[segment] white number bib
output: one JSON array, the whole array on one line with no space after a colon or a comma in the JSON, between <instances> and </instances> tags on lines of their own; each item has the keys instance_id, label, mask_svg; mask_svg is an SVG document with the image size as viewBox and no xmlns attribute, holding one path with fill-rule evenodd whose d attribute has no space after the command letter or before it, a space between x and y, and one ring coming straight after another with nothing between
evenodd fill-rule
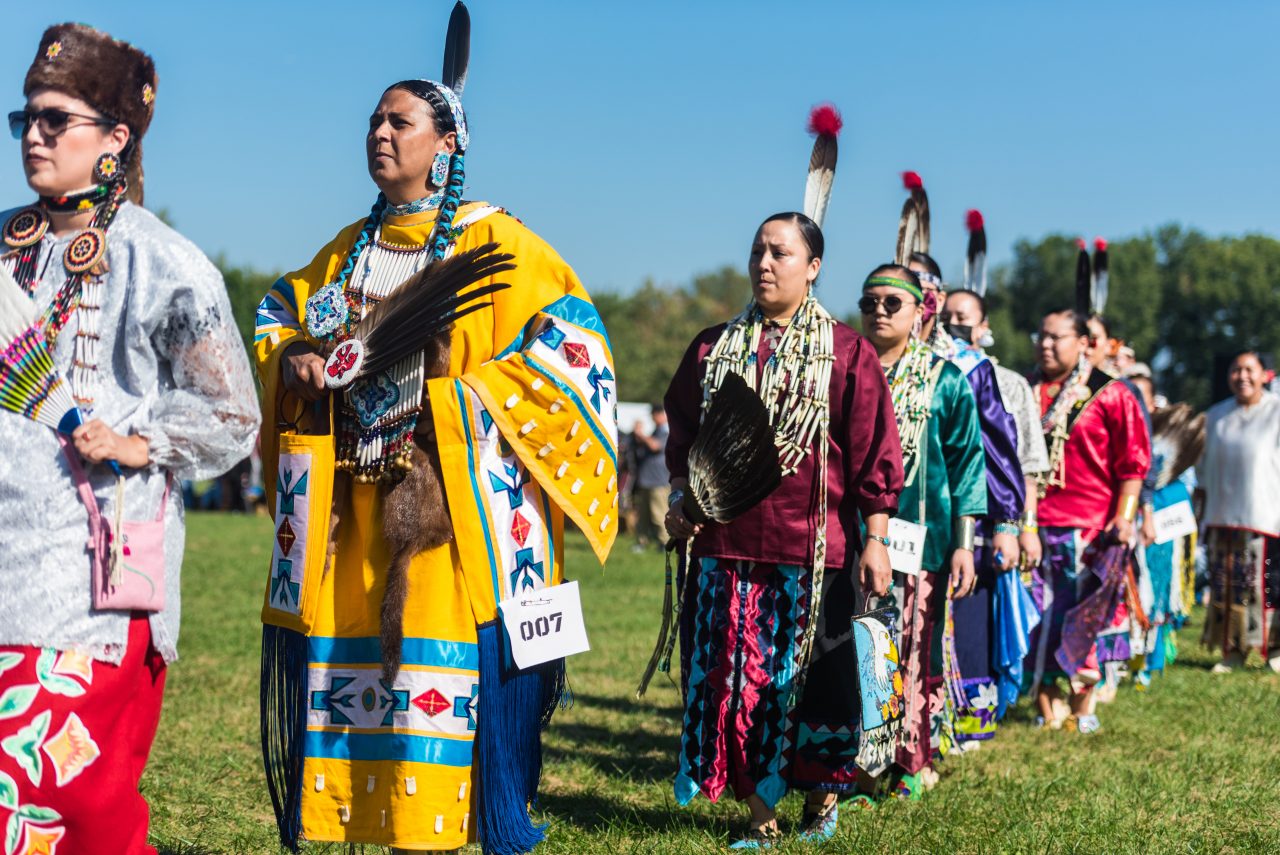
<instances>
[{"instance_id":1,"label":"white number bib","mask_svg":"<svg viewBox=\"0 0 1280 855\"><path fill-rule=\"evenodd\" d=\"M578 583L573 581L551 587L524 592L498 604L499 613L507 635L512 658L520 670L590 649L582 613Z\"/></svg>"},{"instance_id":2,"label":"white number bib","mask_svg":"<svg viewBox=\"0 0 1280 855\"><path fill-rule=\"evenodd\" d=\"M1154 512L1153 520L1156 531L1155 543L1162 544L1195 533L1197 529L1197 524L1190 501L1180 501Z\"/></svg>"},{"instance_id":3,"label":"white number bib","mask_svg":"<svg viewBox=\"0 0 1280 855\"><path fill-rule=\"evenodd\" d=\"M917 575L921 572L924 546L928 530L926 526L897 518L890 518L887 535L890 541L888 547L891 569L909 575Z\"/></svg>"}]
</instances>

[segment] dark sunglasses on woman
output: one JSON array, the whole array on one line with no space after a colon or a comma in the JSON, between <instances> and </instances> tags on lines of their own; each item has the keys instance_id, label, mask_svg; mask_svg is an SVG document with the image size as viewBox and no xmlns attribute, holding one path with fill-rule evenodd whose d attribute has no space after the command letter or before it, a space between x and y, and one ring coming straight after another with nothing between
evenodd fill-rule
<instances>
[{"instance_id":1,"label":"dark sunglasses on woman","mask_svg":"<svg viewBox=\"0 0 1280 855\"><path fill-rule=\"evenodd\" d=\"M866 316L874 313L877 307L882 305L887 316L891 316L897 313L903 306L905 301L901 297L894 295L883 297L863 296L858 302L859 311Z\"/></svg>"},{"instance_id":2,"label":"dark sunglasses on woman","mask_svg":"<svg viewBox=\"0 0 1280 855\"><path fill-rule=\"evenodd\" d=\"M8 113L9 129L14 139L21 139L34 121L43 136L54 138L60 136L70 128L85 125L93 125L105 127L114 127L118 122L103 117L72 113L56 108L46 108L38 110L25 109ZM88 120L74 125L69 123L72 118Z\"/></svg>"}]
</instances>

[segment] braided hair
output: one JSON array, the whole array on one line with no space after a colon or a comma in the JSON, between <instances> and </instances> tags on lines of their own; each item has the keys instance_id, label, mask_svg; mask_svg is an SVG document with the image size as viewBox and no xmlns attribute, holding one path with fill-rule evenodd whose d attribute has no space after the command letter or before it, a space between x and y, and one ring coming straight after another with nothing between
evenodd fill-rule
<instances>
[{"instance_id":1,"label":"braided hair","mask_svg":"<svg viewBox=\"0 0 1280 855\"><path fill-rule=\"evenodd\" d=\"M434 258L443 258L448 246L457 209L461 201L465 176L465 152L460 147L451 155L449 171L443 198L432 233L428 241ZM424 101L432 117L437 134L442 135L458 130L448 103L435 84L424 80L405 80L393 84L387 89L401 89Z\"/></svg>"}]
</instances>

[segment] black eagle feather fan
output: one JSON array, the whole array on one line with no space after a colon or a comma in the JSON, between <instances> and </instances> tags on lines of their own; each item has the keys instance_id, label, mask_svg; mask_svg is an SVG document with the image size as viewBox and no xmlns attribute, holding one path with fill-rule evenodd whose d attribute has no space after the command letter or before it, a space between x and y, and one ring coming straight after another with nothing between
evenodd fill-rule
<instances>
[{"instance_id":1,"label":"black eagle feather fan","mask_svg":"<svg viewBox=\"0 0 1280 855\"><path fill-rule=\"evenodd\" d=\"M387 369L402 359L424 349L429 340L445 331L455 320L489 305L488 301L476 302L482 297L511 286L496 282L461 294L461 291L480 280L514 269L511 254L496 252L498 243L489 243L450 258L432 262L408 279L390 296L368 312L354 333L364 345L365 357L357 376L368 376Z\"/></svg>"},{"instance_id":2,"label":"black eagle feather fan","mask_svg":"<svg viewBox=\"0 0 1280 855\"><path fill-rule=\"evenodd\" d=\"M682 501L682 507L687 518L696 524L729 522L757 505L779 485L782 477L773 428L769 423L767 410L759 397L738 374L728 373L712 396L698 433L689 453L689 484ZM666 579L660 630L655 647L638 685L636 698L643 697L656 671L669 672L680 608L674 595L671 559L679 544L673 539L666 544Z\"/></svg>"},{"instance_id":3,"label":"black eagle feather fan","mask_svg":"<svg viewBox=\"0 0 1280 855\"><path fill-rule=\"evenodd\" d=\"M728 373L712 396L705 417L689 453L689 486L684 499L685 513L693 523L702 524L712 520L723 523L730 521L754 507L781 483L781 471L773 428L769 423L767 410L759 397L738 374Z\"/></svg>"},{"instance_id":4,"label":"black eagle feather fan","mask_svg":"<svg viewBox=\"0 0 1280 855\"><path fill-rule=\"evenodd\" d=\"M1080 239L1077 260L1075 295L1075 309L1081 316L1088 317L1091 312L1092 284L1090 257L1084 241Z\"/></svg>"},{"instance_id":5,"label":"black eagle feather fan","mask_svg":"<svg viewBox=\"0 0 1280 855\"><path fill-rule=\"evenodd\" d=\"M458 0L452 10L447 31L441 82L455 93L460 99L465 86L469 63L470 41L470 20L469 13L464 3Z\"/></svg>"}]
</instances>

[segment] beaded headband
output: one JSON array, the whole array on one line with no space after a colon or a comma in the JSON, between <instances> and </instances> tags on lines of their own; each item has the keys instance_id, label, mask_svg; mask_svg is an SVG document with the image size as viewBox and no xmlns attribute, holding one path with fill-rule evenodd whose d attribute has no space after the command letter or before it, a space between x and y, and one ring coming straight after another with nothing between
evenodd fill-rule
<instances>
[{"instance_id":1,"label":"beaded headband","mask_svg":"<svg viewBox=\"0 0 1280 855\"><path fill-rule=\"evenodd\" d=\"M926 282L941 289L945 286L942 278L926 271L915 271L918 277L922 282Z\"/></svg>"},{"instance_id":2,"label":"beaded headband","mask_svg":"<svg viewBox=\"0 0 1280 855\"><path fill-rule=\"evenodd\" d=\"M871 276L865 282L863 288L864 291L877 286L887 286L899 288L906 291L914 296L918 300L923 301L923 291L916 285L904 279L888 276Z\"/></svg>"},{"instance_id":3,"label":"beaded headband","mask_svg":"<svg viewBox=\"0 0 1280 855\"><path fill-rule=\"evenodd\" d=\"M467 151L469 147L469 137L464 110L460 98L451 88L437 81L422 79L421 81L434 87L446 101L452 114L456 129L458 148L462 151Z\"/></svg>"}]
</instances>

